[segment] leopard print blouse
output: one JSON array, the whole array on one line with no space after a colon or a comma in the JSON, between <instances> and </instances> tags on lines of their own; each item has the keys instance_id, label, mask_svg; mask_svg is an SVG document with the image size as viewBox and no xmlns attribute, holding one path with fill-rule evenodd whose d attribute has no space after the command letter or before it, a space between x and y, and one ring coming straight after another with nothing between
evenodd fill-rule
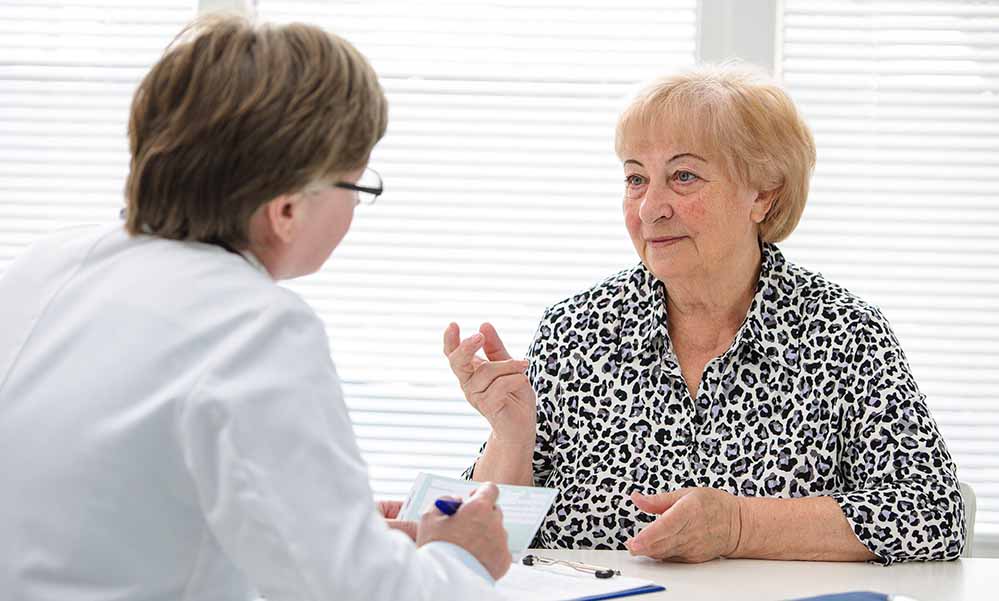
<instances>
[{"instance_id":1,"label":"leopard print blouse","mask_svg":"<svg viewBox=\"0 0 999 601\"><path fill-rule=\"evenodd\" d=\"M624 549L623 543L656 517L639 511L627 496L635 490L648 494L686 487L714 487L736 495L792 498L823 495L836 499L859 540L886 565L896 561L958 558L964 546L964 509L954 463L912 375L901 347L882 313L833 283L786 261L775 245L764 244L760 279L748 315L728 351L706 365L696 397L690 397L666 329L665 288L641 263L547 309L529 352L529 377L538 396L538 432L533 464L535 484L559 491L533 545L540 548Z\"/></svg>"}]
</instances>

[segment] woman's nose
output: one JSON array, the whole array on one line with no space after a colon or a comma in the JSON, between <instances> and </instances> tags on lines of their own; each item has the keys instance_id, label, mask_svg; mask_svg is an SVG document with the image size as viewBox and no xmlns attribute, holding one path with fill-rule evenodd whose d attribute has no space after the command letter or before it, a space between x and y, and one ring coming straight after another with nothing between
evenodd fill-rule
<instances>
[{"instance_id":1,"label":"woman's nose","mask_svg":"<svg viewBox=\"0 0 999 601\"><path fill-rule=\"evenodd\" d=\"M672 217L674 212L672 204L672 191L667 185L656 185L654 182L649 184L644 197L639 208L639 216L642 222L646 224L651 224L662 219L668 219Z\"/></svg>"}]
</instances>

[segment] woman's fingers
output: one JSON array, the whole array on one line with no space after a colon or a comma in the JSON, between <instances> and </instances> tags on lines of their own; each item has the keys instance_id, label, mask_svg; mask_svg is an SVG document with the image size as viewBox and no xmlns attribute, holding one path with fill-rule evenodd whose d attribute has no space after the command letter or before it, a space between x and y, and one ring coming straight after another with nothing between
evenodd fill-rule
<instances>
[{"instance_id":1,"label":"woman's fingers","mask_svg":"<svg viewBox=\"0 0 999 601\"><path fill-rule=\"evenodd\" d=\"M716 489L703 487L682 489L668 493L646 497L633 495L633 500L641 510L656 513L665 508L661 515L650 525L625 544L633 554L675 561L699 562L733 554L741 536L741 520L738 500L729 493Z\"/></svg>"},{"instance_id":2,"label":"woman's fingers","mask_svg":"<svg viewBox=\"0 0 999 601\"><path fill-rule=\"evenodd\" d=\"M443 340L443 349L445 356L449 355L460 345L460 328L457 323L451 322L444 331Z\"/></svg>"},{"instance_id":3,"label":"woman's fingers","mask_svg":"<svg viewBox=\"0 0 999 601\"><path fill-rule=\"evenodd\" d=\"M513 401L519 400L528 400L532 398L533 390L525 375L519 373L501 376L495 379L485 392L469 395L473 405L487 418L496 415Z\"/></svg>"},{"instance_id":4,"label":"woman's fingers","mask_svg":"<svg viewBox=\"0 0 999 601\"><path fill-rule=\"evenodd\" d=\"M525 361L513 361L495 328L487 322L481 325L479 331L462 341L460 329L457 323L451 322L443 332L443 352L448 359L452 370L458 378L463 388L471 392L480 392L488 387L490 381L501 375L513 372L509 370L524 371L529 364ZM494 372L475 373L481 366L502 365ZM479 349L483 350L487 358L486 362L475 355ZM473 374L477 376L475 384L469 388L468 381Z\"/></svg>"},{"instance_id":5,"label":"woman's fingers","mask_svg":"<svg viewBox=\"0 0 999 601\"><path fill-rule=\"evenodd\" d=\"M490 323L486 322L480 326L479 331L485 337L484 348L487 359L494 361L506 361L512 358L506 349L497 331Z\"/></svg>"},{"instance_id":6,"label":"woman's fingers","mask_svg":"<svg viewBox=\"0 0 999 601\"><path fill-rule=\"evenodd\" d=\"M477 394L487 391L496 379L504 376L524 373L530 363L525 360L508 360L506 361L491 361L481 363L463 385L463 389L469 394Z\"/></svg>"},{"instance_id":7,"label":"woman's fingers","mask_svg":"<svg viewBox=\"0 0 999 601\"><path fill-rule=\"evenodd\" d=\"M678 507L666 512L628 541L626 545L632 555L641 555L661 559L677 555L676 550L686 542L683 537L688 524L688 517L682 509Z\"/></svg>"},{"instance_id":8,"label":"woman's fingers","mask_svg":"<svg viewBox=\"0 0 999 601\"><path fill-rule=\"evenodd\" d=\"M647 513L662 514L681 498L690 493L692 489L688 488L684 488L675 491L650 495L644 495L638 492L632 492L631 497L632 502L641 510Z\"/></svg>"},{"instance_id":9,"label":"woman's fingers","mask_svg":"<svg viewBox=\"0 0 999 601\"><path fill-rule=\"evenodd\" d=\"M447 353L447 357L453 372L458 378L463 388L468 380L475 372L477 367L483 362L476 357L476 353L482 346L484 342L484 336L477 332L460 343ZM445 351L450 341L448 331L452 329L450 327L445 332ZM456 329L453 334L457 335Z\"/></svg>"},{"instance_id":10,"label":"woman's fingers","mask_svg":"<svg viewBox=\"0 0 999 601\"><path fill-rule=\"evenodd\" d=\"M535 394L525 373L529 365L528 361L511 359L494 328L489 324L483 324L479 332L461 342L459 325L452 323L444 331L443 346L453 372L457 376L466 399L478 412L487 418L496 436L508 440L526 440L536 435ZM485 350L488 358L484 360L475 355L480 348Z\"/></svg>"}]
</instances>

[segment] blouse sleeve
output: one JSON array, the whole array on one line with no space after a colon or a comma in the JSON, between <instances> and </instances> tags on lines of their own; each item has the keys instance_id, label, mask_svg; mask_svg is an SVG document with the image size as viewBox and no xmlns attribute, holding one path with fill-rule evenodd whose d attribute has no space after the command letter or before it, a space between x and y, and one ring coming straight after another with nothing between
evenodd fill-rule
<instances>
[{"instance_id":1,"label":"blouse sleeve","mask_svg":"<svg viewBox=\"0 0 999 601\"><path fill-rule=\"evenodd\" d=\"M898 561L955 559L960 556L965 543L964 509L955 467L942 436L912 375L906 358L885 317L876 309L863 319L854 356L849 358L855 372L855 385L843 392L840 469L845 482L844 492L834 495L858 539L885 565Z\"/></svg>"},{"instance_id":2,"label":"blouse sleeve","mask_svg":"<svg viewBox=\"0 0 999 601\"><path fill-rule=\"evenodd\" d=\"M556 429L555 425L558 373L556 357L553 351L557 346L553 339L555 329L551 319L550 310L545 311L527 355L530 365L528 369L528 377L537 396L537 433L533 459L533 482L536 487L545 485L553 469L553 445ZM463 472L462 477L470 481L478 460ZM485 448L485 442L479 449L479 457Z\"/></svg>"}]
</instances>

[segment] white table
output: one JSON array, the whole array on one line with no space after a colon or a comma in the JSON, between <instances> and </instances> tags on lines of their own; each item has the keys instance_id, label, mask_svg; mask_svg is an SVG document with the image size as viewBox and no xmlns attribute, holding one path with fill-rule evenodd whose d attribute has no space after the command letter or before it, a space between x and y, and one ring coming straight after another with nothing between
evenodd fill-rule
<instances>
[{"instance_id":1,"label":"white table","mask_svg":"<svg viewBox=\"0 0 999 601\"><path fill-rule=\"evenodd\" d=\"M773 601L848 591L865 590L904 595L923 601L979 600L988 601L999 599L999 559L970 558L947 562L912 563L898 564L887 567L864 563L810 562L753 560L717 560L701 564L684 564L656 562L647 558L632 557L625 551L590 551L532 550L528 552L547 557L572 560L620 570L623 575L651 580L667 588L667 592L632 597L637 601L694 600Z\"/></svg>"}]
</instances>

